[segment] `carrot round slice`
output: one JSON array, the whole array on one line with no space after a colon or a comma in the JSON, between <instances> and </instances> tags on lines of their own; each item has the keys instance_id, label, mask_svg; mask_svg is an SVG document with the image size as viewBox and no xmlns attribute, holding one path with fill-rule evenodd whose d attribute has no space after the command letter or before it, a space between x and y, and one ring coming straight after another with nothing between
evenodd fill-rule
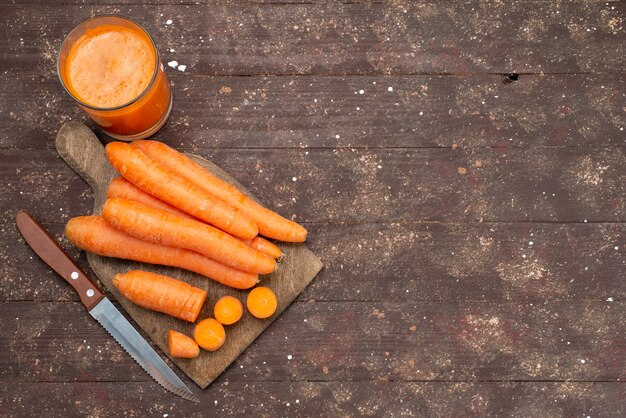
<instances>
[{"instance_id":1,"label":"carrot round slice","mask_svg":"<svg viewBox=\"0 0 626 418\"><path fill-rule=\"evenodd\" d=\"M272 290L266 287L261 286L253 289L248 295L246 304L249 311L255 317L263 319L272 316L275 312L277 308L277 300L276 296Z\"/></svg>"},{"instance_id":2,"label":"carrot round slice","mask_svg":"<svg viewBox=\"0 0 626 418\"><path fill-rule=\"evenodd\" d=\"M232 296L227 295L220 298L216 303L214 307L214 316L217 321L224 325L231 325L240 320L243 314L243 306L240 300Z\"/></svg>"},{"instance_id":3,"label":"carrot round slice","mask_svg":"<svg viewBox=\"0 0 626 418\"><path fill-rule=\"evenodd\" d=\"M194 338L200 347L209 351L215 351L223 345L225 341L225 330L221 323L212 318L208 318L199 322L194 329Z\"/></svg>"}]
</instances>

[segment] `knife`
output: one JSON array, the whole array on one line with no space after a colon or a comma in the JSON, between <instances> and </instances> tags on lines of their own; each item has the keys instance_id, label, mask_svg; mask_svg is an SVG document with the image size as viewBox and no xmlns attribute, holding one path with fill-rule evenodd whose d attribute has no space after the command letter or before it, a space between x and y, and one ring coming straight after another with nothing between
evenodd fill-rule
<instances>
[{"instance_id":1,"label":"knife","mask_svg":"<svg viewBox=\"0 0 626 418\"><path fill-rule=\"evenodd\" d=\"M81 301L88 311L134 359L152 378L166 389L185 399L195 402L200 401L167 365L147 342L89 278L61 248L55 239L51 237L41 225L28 213L21 211L16 215L16 221L18 228L25 240L38 256L73 287L78 292Z\"/></svg>"}]
</instances>

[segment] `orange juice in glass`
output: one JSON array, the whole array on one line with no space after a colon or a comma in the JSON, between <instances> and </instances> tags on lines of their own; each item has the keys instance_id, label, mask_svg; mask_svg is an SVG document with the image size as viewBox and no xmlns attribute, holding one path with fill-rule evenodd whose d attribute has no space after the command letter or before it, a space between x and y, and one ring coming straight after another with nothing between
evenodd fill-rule
<instances>
[{"instance_id":1,"label":"orange juice in glass","mask_svg":"<svg viewBox=\"0 0 626 418\"><path fill-rule=\"evenodd\" d=\"M129 141L146 138L157 132L164 124L169 116L172 105L172 97L168 81L157 49L151 37L140 25L128 19L116 16L98 16L85 21L72 30L62 44L58 59L58 72L63 87L79 105L107 134L115 139Z\"/></svg>"}]
</instances>

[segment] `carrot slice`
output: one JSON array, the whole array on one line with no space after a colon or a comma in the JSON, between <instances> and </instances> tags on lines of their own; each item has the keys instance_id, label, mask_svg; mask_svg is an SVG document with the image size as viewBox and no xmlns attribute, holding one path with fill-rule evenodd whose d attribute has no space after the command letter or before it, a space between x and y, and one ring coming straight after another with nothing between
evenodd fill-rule
<instances>
[{"instance_id":1,"label":"carrot slice","mask_svg":"<svg viewBox=\"0 0 626 418\"><path fill-rule=\"evenodd\" d=\"M148 309L164 313L189 322L195 322L206 299L206 291L190 285L182 281L166 276L139 270L132 270L126 273L117 273L113 279L113 284L124 297L136 304Z\"/></svg>"},{"instance_id":2,"label":"carrot slice","mask_svg":"<svg viewBox=\"0 0 626 418\"><path fill-rule=\"evenodd\" d=\"M140 189L191 215L200 219L230 234L243 239L250 239L258 235L258 228L254 221L240 210L204 191L193 183L166 168L162 167L137 148L123 142L111 142L106 147L106 155L110 162L123 177Z\"/></svg>"},{"instance_id":3,"label":"carrot slice","mask_svg":"<svg viewBox=\"0 0 626 418\"><path fill-rule=\"evenodd\" d=\"M217 321L224 325L231 325L240 320L243 314L243 306L240 300L232 296L227 295L220 298L216 303L214 307L214 316Z\"/></svg>"},{"instance_id":4,"label":"carrot slice","mask_svg":"<svg viewBox=\"0 0 626 418\"><path fill-rule=\"evenodd\" d=\"M249 311L255 317L263 319L272 316L275 312L277 308L277 301L276 296L272 290L266 287L261 286L253 289L248 295L246 304Z\"/></svg>"},{"instance_id":5,"label":"carrot slice","mask_svg":"<svg viewBox=\"0 0 626 418\"><path fill-rule=\"evenodd\" d=\"M239 209L255 221L261 234L267 237L283 241L294 242L302 242L306 240L307 230L295 222L291 221L264 207L248 197L235 187L217 177L183 154L160 142L147 140L133 141L132 146L142 151L158 164L184 178L205 191Z\"/></svg>"},{"instance_id":6,"label":"carrot slice","mask_svg":"<svg viewBox=\"0 0 626 418\"><path fill-rule=\"evenodd\" d=\"M121 198L138 202L156 209L158 209L192 220L198 220L198 219L147 193L138 188L126 180L122 177L117 177L110 182L107 191L107 198Z\"/></svg>"},{"instance_id":7,"label":"carrot slice","mask_svg":"<svg viewBox=\"0 0 626 418\"><path fill-rule=\"evenodd\" d=\"M124 233L146 241L174 247L179 247L198 252L223 264L244 271L265 274L273 272L277 266L274 259L251 248L239 240L214 227L197 221L184 218L130 200L115 198L106 200L102 212L103 218L113 226Z\"/></svg>"},{"instance_id":8,"label":"carrot slice","mask_svg":"<svg viewBox=\"0 0 626 418\"><path fill-rule=\"evenodd\" d=\"M212 318L208 318L199 322L194 329L194 338L200 347L209 351L215 351L223 345L225 341L225 330L221 323Z\"/></svg>"},{"instance_id":9,"label":"carrot slice","mask_svg":"<svg viewBox=\"0 0 626 418\"><path fill-rule=\"evenodd\" d=\"M200 350L198 345L195 340L179 332L172 330L168 330L168 351L172 357L183 358L196 358L199 354Z\"/></svg>"},{"instance_id":10,"label":"carrot slice","mask_svg":"<svg viewBox=\"0 0 626 418\"><path fill-rule=\"evenodd\" d=\"M231 268L193 251L156 244L146 242L122 233L106 222L101 216L83 216L71 219L67 224L65 231L68 238L72 243L83 250L103 256L125 259L180 268L203 275L227 286L239 289L247 289L253 287L258 281L258 275L241 271Z\"/></svg>"}]
</instances>

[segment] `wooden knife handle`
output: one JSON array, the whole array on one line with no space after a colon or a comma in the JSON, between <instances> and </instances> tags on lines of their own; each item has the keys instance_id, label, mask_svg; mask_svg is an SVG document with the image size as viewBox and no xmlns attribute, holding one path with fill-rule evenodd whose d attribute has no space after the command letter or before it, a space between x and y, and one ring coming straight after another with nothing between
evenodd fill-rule
<instances>
[{"instance_id":1,"label":"wooden knife handle","mask_svg":"<svg viewBox=\"0 0 626 418\"><path fill-rule=\"evenodd\" d=\"M38 256L73 287L78 293L83 304L89 312L105 296L100 290L63 250L54 238L50 236L46 230L28 213L22 211L17 213L16 220L17 226L25 240Z\"/></svg>"}]
</instances>

